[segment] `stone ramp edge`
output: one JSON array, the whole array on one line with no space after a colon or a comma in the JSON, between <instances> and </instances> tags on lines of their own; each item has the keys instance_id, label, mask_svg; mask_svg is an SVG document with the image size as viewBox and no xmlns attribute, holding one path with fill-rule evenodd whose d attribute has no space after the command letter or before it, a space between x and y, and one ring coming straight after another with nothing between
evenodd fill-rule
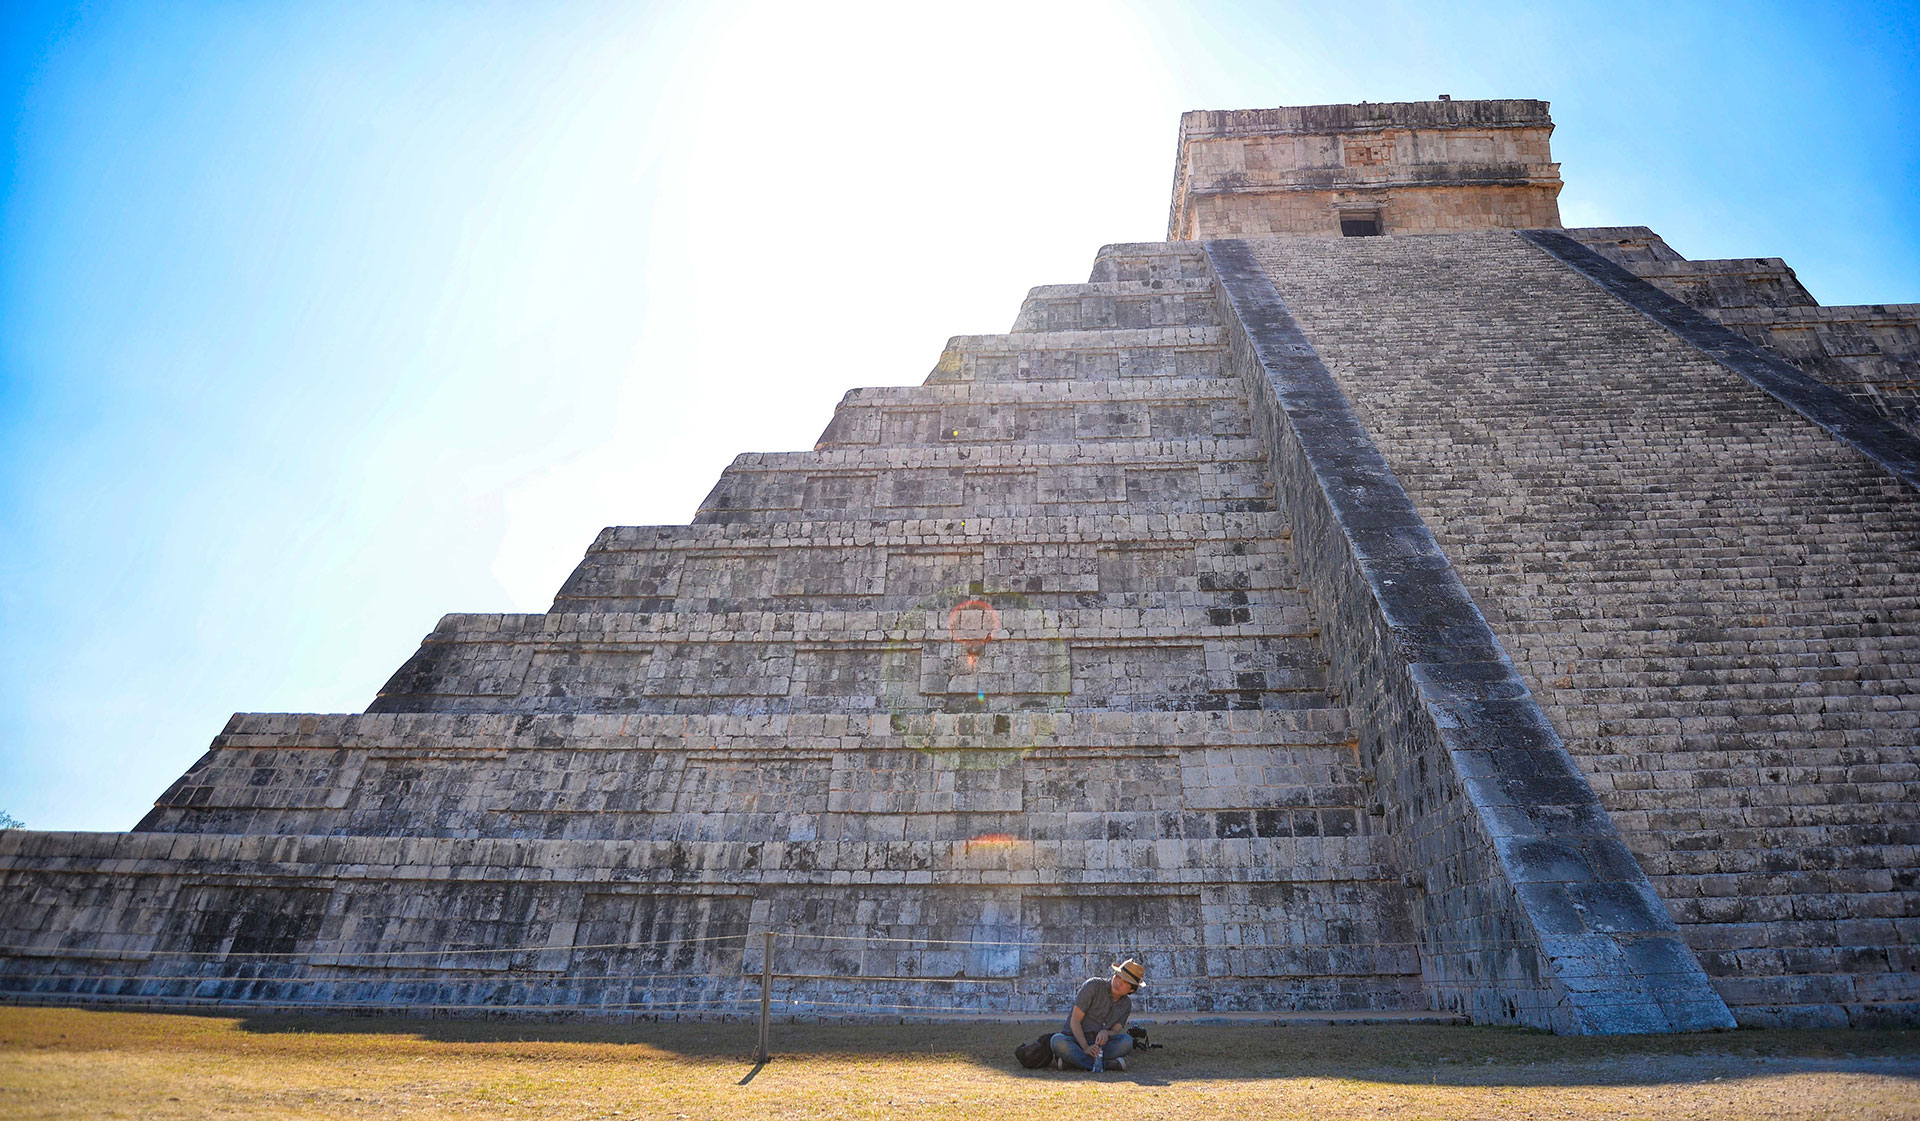
<instances>
[{"instance_id":1,"label":"stone ramp edge","mask_svg":"<svg viewBox=\"0 0 1920 1121\"><path fill-rule=\"evenodd\" d=\"M1920 490L1920 441L1877 414L1713 320L1559 230L1533 229L1516 231L1517 235L1656 323L1870 459L1909 486Z\"/></svg>"},{"instance_id":2,"label":"stone ramp edge","mask_svg":"<svg viewBox=\"0 0 1920 1121\"><path fill-rule=\"evenodd\" d=\"M1476 1022L1518 1023L1573 1034L1628 1034L1733 1028L1734 1021L1670 916L1343 394L1243 240L1213 240L1203 244L1221 287L1233 365L1247 384L1258 439L1266 445L1277 492L1294 515L1295 550L1322 622L1336 685L1353 705L1392 832L1401 838L1407 867L1426 892L1421 929L1425 979L1436 1008L1470 1014Z\"/></svg>"}]
</instances>

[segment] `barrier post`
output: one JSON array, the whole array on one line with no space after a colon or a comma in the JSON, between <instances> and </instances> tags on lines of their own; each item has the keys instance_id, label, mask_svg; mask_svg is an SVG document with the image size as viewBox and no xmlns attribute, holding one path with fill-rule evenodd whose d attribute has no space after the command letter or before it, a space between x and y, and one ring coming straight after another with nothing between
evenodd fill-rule
<instances>
[{"instance_id":1,"label":"barrier post","mask_svg":"<svg viewBox=\"0 0 1920 1121\"><path fill-rule=\"evenodd\" d=\"M771 930L763 931L763 965L762 969L759 1026L759 1043L757 1061L765 1063L769 1058L771 975L771 962L775 935Z\"/></svg>"}]
</instances>

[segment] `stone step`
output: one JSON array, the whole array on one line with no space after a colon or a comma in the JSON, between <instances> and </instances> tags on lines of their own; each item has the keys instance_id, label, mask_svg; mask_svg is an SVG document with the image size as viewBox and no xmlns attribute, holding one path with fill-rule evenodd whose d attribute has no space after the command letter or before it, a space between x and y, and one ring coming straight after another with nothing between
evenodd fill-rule
<instances>
[{"instance_id":1,"label":"stone step","mask_svg":"<svg viewBox=\"0 0 1920 1121\"><path fill-rule=\"evenodd\" d=\"M1881 536L1838 529L1833 534L1814 534L1773 517L1752 526L1752 536L1741 538L1731 518L1721 515L1711 519L1664 518L1664 523L1703 539L1692 548L1649 541L1635 551L1662 565L1659 575L1650 575L1608 553L1600 537L1573 526L1566 544L1569 552L1586 551L1556 578L1530 562L1541 559L1541 538L1516 526L1489 526L1487 540L1462 544L1459 554L1479 560L1506 559L1509 569L1501 578L1563 591L1563 598L1630 593L1660 582L1665 573L1682 580L1719 579L1728 591L1779 590L1792 594L1794 604L1819 604L1823 598L1845 599L1870 582L1895 600L1910 600L1920 583L1899 567L1899 552ZM1842 587L1810 585L1803 570L1810 564L1830 565L1843 555L1858 573ZM1864 516L1897 511L1895 502L1835 502L1832 512ZM1766 554L1741 553L1742 541L1764 540L1769 548ZM1699 610L1685 601L1669 605L1682 612ZM1442 524L1467 524L1442 518Z\"/></svg>"},{"instance_id":2,"label":"stone step","mask_svg":"<svg viewBox=\"0 0 1920 1121\"><path fill-rule=\"evenodd\" d=\"M1760 966L1771 956L1750 953L1757 950L1789 950L1792 956L1819 948L1877 956L1881 962L1900 961L1903 973L1910 971L1915 952L1910 940L1920 921L1910 917L1850 919L1763 918L1745 922L1703 922L1685 931L1702 956L1702 964L1739 965L1739 955ZM1787 963L1780 958L1774 957L1775 968Z\"/></svg>"},{"instance_id":3,"label":"stone step","mask_svg":"<svg viewBox=\"0 0 1920 1121\"><path fill-rule=\"evenodd\" d=\"M1716 690L1734 690L1744 696L1767 697L1766 686L1774 686L1773 700L1852 694L1875 695L1887 691L1874 683L1913 682L1920 671L1910 664L1884 663L1879 657L1888 654L1911 656L1920 646L1920 641L1897 632L1900 618L1912 619L1910 611L1875 616L1876 623L1825 627L1804 638L1776 637L1779 627L1743 628L1709 620L1707 629L1675 625L1651 631L1598 633L1611 638L1604 651L1575 645L1577 638L1595 636L1545 624L1514 627L1513 635L1528 638L1526 664L1569 679L1561 688L1576 690L1585 706L1710 701ZM1672 644L1697 642L1697 648L1676 655ZM1801 671L1788 686L1781 683L1783 671ZM1806 616L1811 627L1831 620L1830 616ZM1614 698L1605 693L1611 689L1642 691Z\"/></svg>"},{"instance_id":4,"label":"stone step","mask_svg":"<svg viewBox=\"0 0 1920 1121\"><path fill-rule=\"evenodd\" d=\"M1745 628L1709 621L1712 633L1690 626L1671 625L1657 631L1619 632L1603 651L1573 646L1575 631L1543 625L1514 628L1514 635L1540 640L1527 644L1544 655L1527 662L1572 678L1563 688L1580 690L1583 704L1626 704L1708 699L1710 692L1680 698L1674 690L1735 688L1748 695L1770 684L1780 690L1773 697L1837 696L1866 689L1869 694L1881 692L1872 683L1912 681L1920 671L1908 664L1862 661L1864 656L1878 654L1910 655L1920 647L1920 639L1898 633L1898 620L1912 613L1899 612L1877 617L1873 625L1833 626L1802 639L1767 637L1779 627ZM1671 645L1676 641L1691 643L1698 637L1701 648L1676 655ZM1573 660L1564 662L1551 655L1557 637ZM1804 670L1790 685L1782 685L1781 671ZM1608 689L1641 690L1643 695L1606 696ZM1806 616L1809 625L1831 620L1830 616ZM1829 682L1846 684L1832 690L1821 687ZM1895 619L1894 627L1880 620Z\"/></svg>"},{"instance_id":5,"label":"stone step","mask_svg":"<svg viewBox=\"0 0 1920 1121\"><path fill-rule=\"evenodd\" d=\"M1670 905L1678 921L1705 924L1740 924L1770 922L1785 924L1907 919L1920 921L1902 892L1895 890L1893 874L1886 868L1828 874L1824 879L1835 890L1781 889L1770 883L1749 883L1734 897L1675 898ZM1901 947L1881 945L1875 948L1883 959L1890 950L1899 954ZM1792 931L1774 931L1770 946L1782 946L1781 935ZM1920 961L1920 951L1901 955L1905 960ZM1830 951L1838 947L1817 942L1811 945Z\"/></svg>"},{"instance_id":6,"label":"stone step","mask_svg":"<svg viewBox=\"0 0 1920 1121\"><path fill-rule=\"evenodd\" d=\"M1880 719L1886 713L1846 713L1850 721L1869 725L1838 737L1832 728L1809 731L1781 728L1778 714L1743 715L1736 709L1687 714L1679 718L1610 721L1602 732L1602 722L1580 708L1561 705L1550 699L1543 705L1557 724L1565 724L1568 733L1588 745L1589 775L1602 774L1605 768L1630 768L1635 757L1712 758L1732 748L1775 759L1811 743L1845 742L1847 746L1835 752L1859 760L1892 758L1911 748L1911 728L1897 719Z\"/></svg>"},{"instance_id":7,"label":"stone step","mask_svg":"<svg viewBox=\"0 0 1920 1121\"><path fill-rule=\"evenodd\" d=\"M1135 330L1159 327L1211 327L1221 325L1213 280L1207 278L1140 282L1125 281L1101 283L1046 285L1030 290L1011 329L1013 333L1104 330Z\"/></svg>"},{"instance_id":8,"label":"stone step","mask_svg":"<svg viewBox=\"0 0 1920 1121\"><path fill-rule=\"evenodd\" d=\"M695 516L695 523L794 520L800 511L843 518L866 516L885 519L990 516L1041 516L1074 512L1143 514L1257 512L1271 509L1271 488L1259 445L1252 440L1206 440L963 446L937 445L908 448L852 448L740 456L728 467Z\"/></svg>"},{"instance_id":9,"label":"stone step","mask_svg":"<svg viewBox=\"0 0 1920 1121\"><path fill-rule=\"evenodd\" d=\"M1831 862L1823 852L1828 846L1846 849L1887 844L1912 845L1920 838L1920 826L1908 794L1888 803L1828 802L1817 787L1783 788L1802 797L1792 804L1762 802L1752 808L1726 805L1728 798L1697 796L1676 806L1613 809L1616 797L1654 802L1660 799L1642 796L1660 792L1639 791L1617 796L1610 790L1602 799L1623 824L1663 833L1641 846L1655 866L1692 871L1707 867L1727 872L1799 866L1798 847L1807 850L1809 863L1822 867Z\"/></svg>"},{"instance_id":10,"label":"stone step","mask_svg":"<svg viewBox=\"0 0 1920 1121\"><path fill-rule=\"evenodd\" d=\"M1156 528L1137 518L1002 519L926 524L922 533L860 533L855 522L774 525L765 536L711 532L742 527L670 527L683 533L606 530L563 585L555 601L555 611L906 610L938 599L975 596L1040 608L1227 606L1300 603L1299 582L1287 544L1288 532L1276 514L1181 515L1159 518ZM1052 532L1020 532L1015 522L1053 522ZM1074 523L1084 527L1072 535L1059 530Z\"/></svg>"},{"instance_id":11,"label":"stone step","mask_svg":"<svg viewBox=\"0 0 1920 1121\"><path fill-rule=\"evenodd\" d=\"M1752 807L1741 804L1745 798L1699 797L1679 808L1621 809L1616 816L1623 825L1660 834L1646 839L1641 849L1650 855L1687 850L1714 850L1721 853L1765 852L1776 862L1795 845L1817 846L1822 836L1835 845L1913 843L1916 837L1910 792L1892 803L1866 803L1833 799L1814 787L1784 788L1800 798L1789 804L1761 802Z\"/></svg>"},{"instance_id":12,"label":"stone step","mask_svg":"<svg viewBox=\"0 0 1920 1121\"><path fill-rule=\"evenodd\" d=\"M1566 707L1550 696L1547 706L1552 717L1565 720L1569 733L1588 745L1596 760L1654 752L1711 754L1730 748L1745 748L1769 754L1790 750L1797 744L1844 742L1851 753L1893 752L1912 743L1911 721L1902 714L1904 693L1888 692L1881 704L1834 706L1816 703L1784 707L1761 701L1731 705L1716 704L1680 717L1670 715L1602 720L1580 706Z\"/></svg>"},{"instance_id":13,"label":"stone step","mask_svg":"<svg viewBox=\"0 0 1920 1121\"><path fill-rule=\"evenodd\" d=\"M1740 748L1728 744L1697 751L1617 751L1589 760L1588 773L1596 778L1610 774L1615 785L1636 777L1642 785L1655 785L1657 774L1669 771L1728 772L1727 783L1750 790L1750 796L1762 795L1778 785L1811 782L1832 785L1908 781L1920 776L1920 765L1906 746L1826 745L1802 741L1789 748L1761 749Z\"/></svg>"},{"instance_id":14,"label":"stone step","mask_svg":"<svg viewBox=\"0 0 1920 1121\"><path fill-rule=\"evenodd\" d=\"M743 712L950 711L1132 707L1160 710L1307 707L1327 704L1325 666L1303 605L1096 611L975 608L943 601L931 608L903 613L860 611L702 614L448 615L382 690L369 712L688 712L712 710Z\"/></svg>"},{"instance_id":15,"label":"stone step","mask_svg":"<svg viewBox=\"0 0 1920 1121\"><path fill-rule=\"evenodd\" d=\"M1654 618L1629 616L1615 619L1611 627L1578 630L1582 634L1613 634L1608 650L1619 649L1622 654L1601 656L1652 659L1662 670L1705 657L1716 658L1739 652L1793 661L1869 639L1879 649L1883 641L1895 649L1908 649L1914 641L1903 629L1916 618L1916 608L1909 596L1888 596L1871 616L1831 610L1823 600L1794 603L1795 587L1772 588L1761 586L1725 591L1731 611L1677 610ZM1601 594L1552 597L1556 602L1541 605L1547 610L1588 610L1639 605L1644 599L1631 596L1632 584L1620 590ZM1538 636L1545 642L1576 631L1547 621L1516 624L1515 632ZM1695 650L1675 650L1672 642L1683 637Z\"/></svg>"},{"instance_id":16,"label":"stone step","mask_svg":"<svg viewBox=\"0 0 1920 1121\"><path fill-rule=\"evenodd\" d=\"M911 387L853 390L841 402L816 447L999 442L1041 439L1087 441L1237 437L1250 435L1250 413L1237 383L1226 379L1155 379L1150 385L1133 382L971 382Z\"/></svg>"},{"instance_id":17,"label":"stone step","mask_svg":"<svg viewBox=\"0 0 1920 1121\"><path fill-rule=\"evenodd\" d=\"M1845 835L1860 830L1844 830L1833 836L1799 838L1809 843L1804 857L1798 853L1767 852L1762 860L1751 859L1758 850L1743 850L1724 862L1716 859L1721 853L1710 849L1672 851L1659 863L1667 896L1676 908L1689 900L1726 900L1800 894L1828 895L1862 891L1877 897L1863 905L1876 908L1890 903L1883 895L1909 890L1916 874L1912 860L1915 850L1909 830L1908 843L1868 843ZM1897 913L1887 917L1903 917L1912 904L1899 900ZM1723 914L1713 921L1726 921Z\"/></svg>"},{"instance_id":18,"label":"stone step","mask_svg":"<svg viewBox=\"0 0 1920 1121\"><path fill-rule=\"evenodd\" d=\"M1079 382L1168 378L1201 379L1226 378L1228 353L1222 328L1187 326L1133 330L1123 329L1035 332L1001 335L954 336L948 343L927 381L928 385L968 381L1009 382L1069 380Z\"/></svg>"}]
</instances>

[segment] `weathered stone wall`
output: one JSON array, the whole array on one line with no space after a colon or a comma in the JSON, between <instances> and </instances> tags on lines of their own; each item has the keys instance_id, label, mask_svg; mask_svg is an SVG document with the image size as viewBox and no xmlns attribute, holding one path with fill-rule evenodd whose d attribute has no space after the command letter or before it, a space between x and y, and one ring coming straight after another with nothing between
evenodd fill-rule
<instances>
[{"instance_id":1,"label":"weathered stone wall","mask_svg":"<svg viewBox=\"0 0 1920 1121\"><path fill-rule=\"evenodd\" d=\"M1920 761L1914 756L1920 704L1920 496L1890 473L1593 283L1512 234L1482 233L1427 238L1260 242L1258 257L1334 374L1734 1011L1747 1024L1842 1023L1911 1018L1920 1007L1913 943L1920 934Z\"/></svg>"},{"instance_id":2,"label":"weathered stone wall","mask_svg":"<svg viewBox=\"0 0 1920 1121\"><path fill-rule=\"evenodd\" d=\"M1236 713L1150 712L761 716L237 715L206 755L165 793L140 828L170 832L637 839L652 837L786 842L1003 836L1053 841L1106 832L1099 815L1110 814L1132 829L1181 837L1353 837L1375 833L1365 815L1367 778L1354 755L1344 709L1325 707ZM1118 759L1092 762L1093 753L1141 751L1135 775Z\"/></svg>"},{"instance_id":3,"label":"weathered stone wall","mask_svg":"<svg viewBox=\"0 0 1920 1121\"><path fill-rule=\"evenodd\" d=\"M1748 339L1767 346L1789 362L1901 426L1909 434L1920 438L1920 304L1816 307L1764 308L1717 308L1713 318Z\"/></svg>"},{"instance_id":4,"label":"weathered stone wall","mask_svg":"<svg viewBox=\"0 0 1920 1121\"><path fill-rule=\"evenodd\" d=\"M1341 236L1341 214L1377 214L1384 233L1446 230L1559 226L1557 195L1561 184L1548 147L1552 124L1544 101L1498 100L1337 105L1183 114L1168 235L1170 240L1287 236Z\"/></svg>"},{"instance_id":5,"label":"weathered stone wall","mask_svg":"<svg viewBox=\"0 0 1920 1121\"><path fill-rule=\"evenodd\" d=\"M449 616L383 691L370 712L730 712L987 710L977 696L985 692L1003 710L1039 707L1192 709L1271 708L1324 703L1324 677L1305 609L1282 602L1232 607L1038 609L1004 604L995 614L1001 632L974 656L956 655L948 609L969 597L964 585L942 585L916 598L940 597L936 605L877 613L810 611L593 615ZM1180 565L1179 556L1155 559L1154 568ZM1140 566L1111 565L1130 575Z\"/></svg>"},{"instance_id":6,"label":"weathered stone wall","mask_svg":"<svg viewBox=\"0 0 1920 1121\"><path fill-rule=\"evenodd\" d=\"M499 1010L577 1010L658 1015L739 1013L756 994L763 931L774 931L782 1014L1056 1013L1066 987L1125 951L1154 970L1157 1007L1170 1011L1391 1010L1421 1007L1405 888L1380 859L1357 806L1314 807L1315 798L1354 801L1362 787L1334 709L1299 723L1217 713L841 720L398 716L241 716L138 834L7 834L0 842L8 906L0 915L0 988L17 996ZM258 782L262 770L302 767L337 811L298 804L299 787Z\"/></svg>"},{"instance_id":7,"label":"weathered stone wall","mask_svg":"<svg viewBox=\"0 0 1920 1121\"><path fill-rule=\"evenodd\" d=\"M1378 212L1385 234L1553 226L1560 222L1556 200L1542 189L1489 183L1457 186L1420 186L1405 190L1391 184L1374 188L1331 191L1292 190L1283 192L1219 191L1194 200L1185 216L1181 240L1304 236L1341 237L1341 213Z\"/></svg>"},{"instance_id":8,"label":"weathered stone wall","mask_svg":"<svg viewBox=\"0 0 1920 1121\"><path fill-rule=\"evenodd\" d=\"M555 598L554 614L879 609L906 611L940 590L978 586L1016 590L1025 608L1107 607L1148 608L1247 606L1246 594L1260 593L1265 604L1283 603L1295 589L1283 538L1285 522L1270 512L1179 514L1143 519L1127 514L946 518L931 526L899 522L832 525L820 522L609 528L603 532Z\"/></svg>"}]
</instances>

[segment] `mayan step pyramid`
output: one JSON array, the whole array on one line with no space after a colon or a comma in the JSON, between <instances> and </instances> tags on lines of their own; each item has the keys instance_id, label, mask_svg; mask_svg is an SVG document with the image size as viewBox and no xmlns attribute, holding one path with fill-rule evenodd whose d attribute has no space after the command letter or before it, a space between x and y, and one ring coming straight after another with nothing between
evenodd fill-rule
<instances>
[{"instance_id":1,"label":"mayan step pyramid","mask_svg":"<svg viewBox=\"0 0 1920 1121\"><path fill-rule=\"evenodd\" d=\"M239 714L130 834L0 833L0 999L152 1005L666 1016L746 1015L770 974L780 1017L926 1018L1057 1014L1074 982L1127 955L1147 964L1146 1014L1449 1014L1577 1032L1675 1031L1748 1024L1914 1022L1920 1004L1920 307L1819 308L1781 261L1686 262L1649 229L1560 230L1544 102L1442 101L1186 115L1167 242L1106 246L1086 283L1034 288L1007 334L953 338L923 386L849 392L813 451L739 456L687 526L607 528L542 615L447 615L360 715Z\"/></svg>"}]
</instances>

